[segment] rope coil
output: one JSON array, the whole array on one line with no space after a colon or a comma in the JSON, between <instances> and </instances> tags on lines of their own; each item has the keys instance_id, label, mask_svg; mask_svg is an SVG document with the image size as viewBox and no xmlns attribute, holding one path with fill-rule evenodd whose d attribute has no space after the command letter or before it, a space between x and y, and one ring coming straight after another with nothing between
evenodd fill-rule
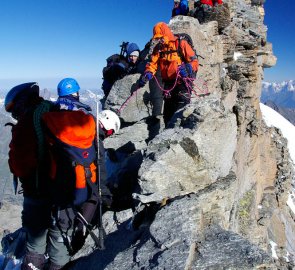
<instances>
[{"instance_id":1,"label":"rope coil","mask_svg":"<svg viewBox=\"0 0 295 270\"><path fill-rule=\"evenodd\" d=\"M198 97L206 95L210 94L209 93L207 83L199 77L197 78L184 77L184 78L179 75L179 71L178 70L175 81L173 85L170 89L164 89L160 84L157 78L153 75L153 77L155 80L157 85L161 91L162 91L165 98L169 98L171 96L170 92L174 89L179 81L180 77L183 80L186 86L188 94L191 95L191 93L193 93ZM134 95L138 94L137 93L141 88L142 87L138 87L123 103L117 111L118 114L120 115L122 111L127 105Z\"/></svg>"}]
</instances>

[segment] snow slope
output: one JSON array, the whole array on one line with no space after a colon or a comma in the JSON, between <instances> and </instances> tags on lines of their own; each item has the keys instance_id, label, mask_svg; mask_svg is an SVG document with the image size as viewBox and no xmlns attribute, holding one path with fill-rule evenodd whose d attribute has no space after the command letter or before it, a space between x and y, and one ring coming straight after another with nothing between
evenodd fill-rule
<instances>
[{"instance_id":1,"label":"snow slope","mask_svg":"<svg viewBox=\"0 0 295 270\"><path fill-rule=\"evenodd\" d=\"M267 125L268 126L273 126L280 129L283 135L288 141L288 146L290 155L293 162L294 170L295 168L295 126L292 124L282 116L271 108L261 103L260 102L260 106L263 118ZM288 197L287 204L295 215L295 191L291 190L289 195Z\"/></svg>"}]
</instances>

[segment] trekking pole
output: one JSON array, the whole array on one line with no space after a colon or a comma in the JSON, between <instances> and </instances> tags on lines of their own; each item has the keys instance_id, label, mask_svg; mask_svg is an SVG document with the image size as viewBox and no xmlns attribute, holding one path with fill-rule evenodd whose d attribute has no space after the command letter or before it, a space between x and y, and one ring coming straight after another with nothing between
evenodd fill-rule
<instances>
[{"instance_id":1,"label":"trekking pole","mask_svg":"<svg viewBox=\"0 0 295 270\"><path fill-rule=\"evenodd\" d=\"M2 208L5 194L6 187L8 179L7 177L4 183L1 196L0 201L0 210Z\"/></svg>"},{"instance_id":2,"label":"trekking pole","mask_svg":"<svg viewBox=\"0 0 295 270\"><path fill-rule=\"evenodd\" d=\"M98 185L99 201L99 212L98 229L99 247L97 247L101 250L105 249L104 242L104 231L102 219L102 199L101 182L100 163L100 159L99 134L99 122L98 118L99 114L99 99L97 94L96 101L96 122L97 142L97 181Z\"/></svg>"},{"instance_id":3,"label":"trekking pole","mask_svg":"<svg viewBox=\"0 0 295 270\"><path fill-rule=\"evenodd\" d=\"M120 56L124 56L125 52L126 52L126 48L129 42L121 42L123 43L119 46L121 47Z\"/></svg>"}]
</instances>

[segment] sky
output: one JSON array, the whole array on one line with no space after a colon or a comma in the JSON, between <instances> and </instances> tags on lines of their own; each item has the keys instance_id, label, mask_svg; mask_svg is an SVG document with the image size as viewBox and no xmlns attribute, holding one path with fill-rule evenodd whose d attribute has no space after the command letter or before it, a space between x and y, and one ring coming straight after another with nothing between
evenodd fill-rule
<instances>
[{"instance_id":1,"label":"sky","mask_svg":"<svg viewBox=\"0 0 295 270\"><path fill-rule=\"evenodd\" d=\"M74 77L86 88L100 88L102 75L102 69L105 64L105 59L109 56L120 51L119 45L124 41L135 42L142 49L152 36L153 26L158 22L162 21L169 23L173 4L173 0L115 0L109 1L93 0L0 0L0 89L8 89L20 83L31 81L38 81L41 88L54 88L63 77ZM282 0L278 9L278 1L266 0L266 14L265 21L269 26L268 40L273 43L274 51L278 58L277 67L265 70L265 81L280 81L295 78L294 52L295 42L294 18L292 13L295 9L295 3L290 0Z\"/></svg>"}]
</instances>

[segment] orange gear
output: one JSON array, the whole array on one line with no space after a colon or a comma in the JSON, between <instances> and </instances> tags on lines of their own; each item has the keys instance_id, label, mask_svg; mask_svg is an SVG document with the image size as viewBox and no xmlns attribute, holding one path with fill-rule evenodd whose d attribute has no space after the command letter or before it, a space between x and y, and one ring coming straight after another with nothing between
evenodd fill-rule
<instances>
[{"instance_id":1,"label":"orange gear","mask_svg":"<svg viewBox=\"0 0 295 270\"><path fill-rule=\"evenodd\" d=\"M156 46L151 57L151 62L147 63L145 72L150 72L153 74L155 74L159 66L160 68L163 81L164 80L175 80L177 75L178 68L183 62L177 51L179 46L178 41L178 37L174 36L168 25L163 22L160 22L155 25L153 29L153 39L163 38L164 42L163 42L162 46ZM182 40L180 44L180 48L185 59L184 59L186 63L190 63L195 73L198 69L198 61L196 56L193 50L186 40Z\"/></svg>"}]
</instances>

